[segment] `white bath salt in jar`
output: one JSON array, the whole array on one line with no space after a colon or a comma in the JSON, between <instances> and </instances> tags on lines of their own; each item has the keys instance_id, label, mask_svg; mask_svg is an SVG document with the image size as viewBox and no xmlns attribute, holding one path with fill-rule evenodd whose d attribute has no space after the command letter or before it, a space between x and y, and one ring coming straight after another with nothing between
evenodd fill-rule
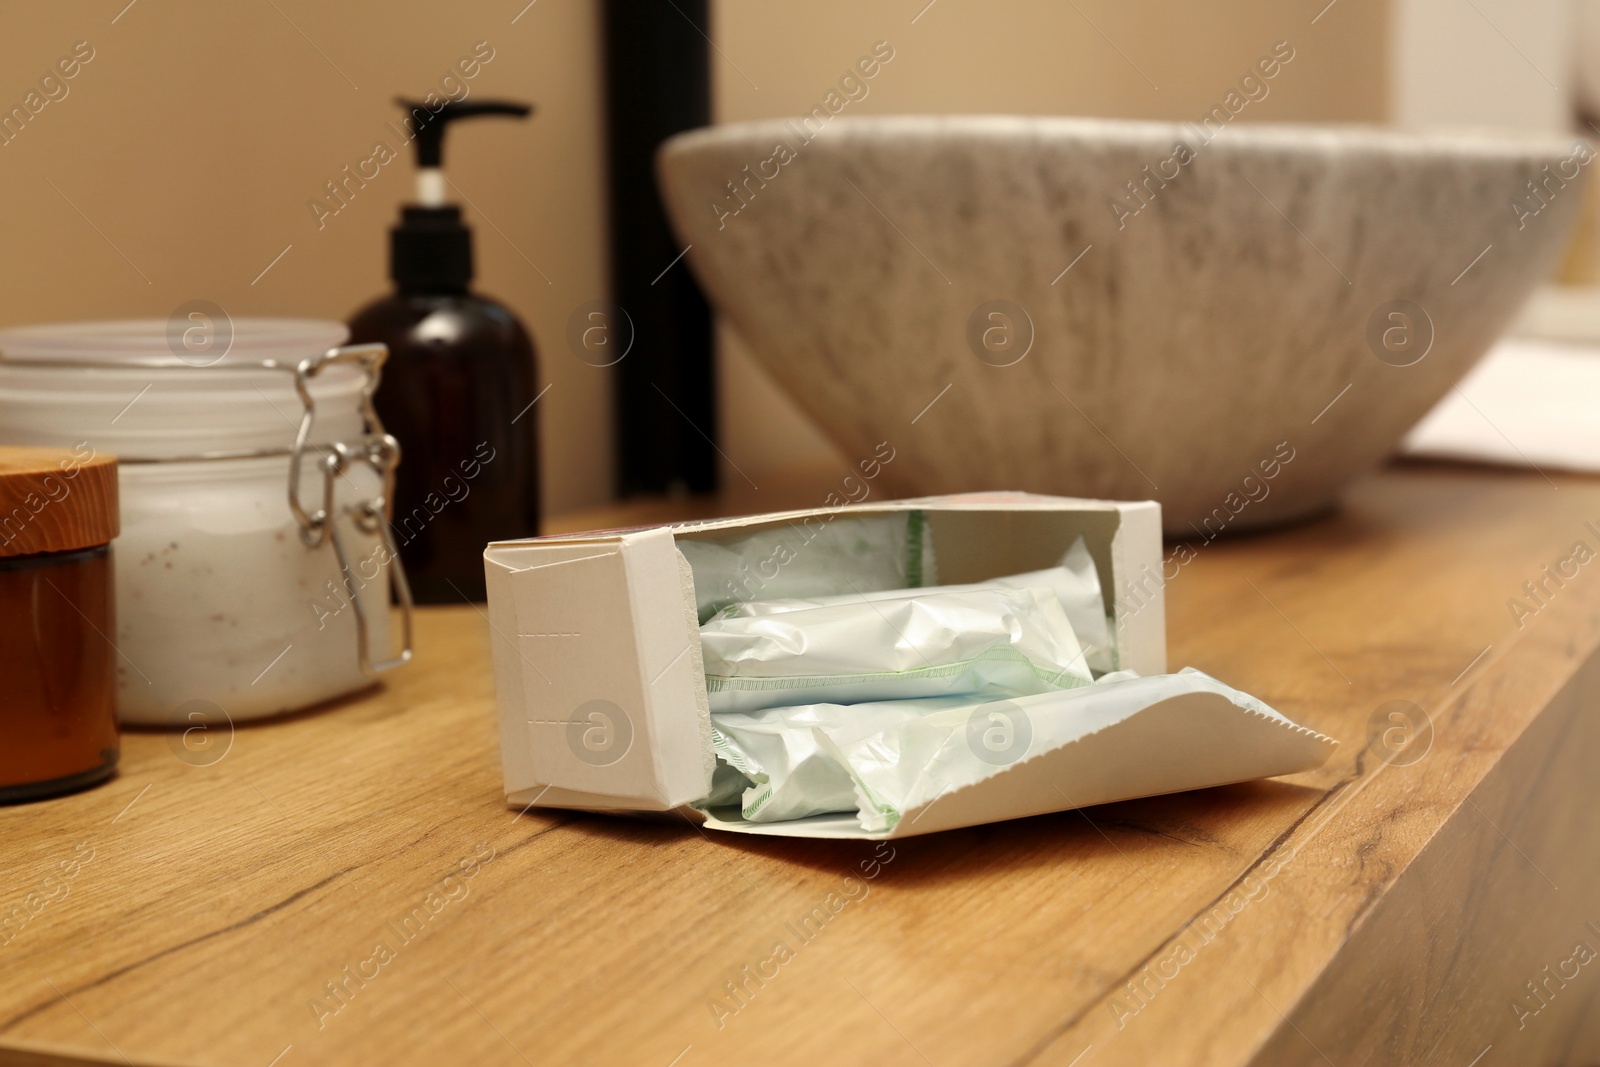
<instances>
[{"instance_id":1,"label":"white bath salt in jar","mask_svg":"<svg viewBox=\"0 0 1600 1067\"><path fill-rule=\"evenodd\" d=\"M373 684L375 674L410 659L410 598L384 513L399 447L383 430L370 404L385 353L380 344L338 348L348 332L337 322L227 318L216 308L161 320L85 323L0 330L0 444L45 445L118 455L123 527L116 541L118 716L125 723L188 726L258 718L308 707ZM399 653L390 653L390 591L400 603L403 634Z\"/></svg>"}]
</instances>

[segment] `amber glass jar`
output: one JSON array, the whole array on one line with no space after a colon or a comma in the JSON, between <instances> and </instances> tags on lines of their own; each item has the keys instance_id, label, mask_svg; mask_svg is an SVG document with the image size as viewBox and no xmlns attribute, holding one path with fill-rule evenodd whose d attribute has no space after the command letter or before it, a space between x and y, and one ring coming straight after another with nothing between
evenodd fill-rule
<instances>
[{"instance_id":1,"label":"amber glass jar","mask_svg":"<svg viewBox=\"0 0 1600 1067\"><path fill-rule=\"evenodd\" d=\"M83 447L76 451L0 447L0 675L6 690L0 697L0 802L31 800L79 789L111 776L118 760L119 744L115 705L117 654L108 637L115 632L111 542L118 530L116 460Z\"/></svg>"}]
</instances>

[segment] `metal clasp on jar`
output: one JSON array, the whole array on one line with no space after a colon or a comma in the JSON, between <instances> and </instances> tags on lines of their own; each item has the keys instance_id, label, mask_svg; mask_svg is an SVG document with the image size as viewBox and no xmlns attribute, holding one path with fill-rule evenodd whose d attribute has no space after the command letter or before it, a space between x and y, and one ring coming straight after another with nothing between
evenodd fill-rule
<instances>
[{"instance_id":1,"label":"metal clasp on jar","mask_svg":"<svg viewBox=\"0 0 1600 1067\"><path fill-rule=\"evenodd\" d=\"M382 343L337 347L301 361L294 370L294 384L304 408L291 454L288 491L288 503L300 527L301 540L311 549L331 540L355 614L360 668L365 674L375 674L409 662L412 657L413 601L399 553L390 531L386 511L393 494L395 470L400 460L400 442L384 430L372 400L381 380L381 368L389 353ZM369 623L356 590L361 586L335 521L335 482L352 467L363 464L373 468L382 480L382 495L344 506L357 528L379 538L391 579L390 585L401 610L402 646L398 654L375 662L372 654ZM364 425L363 439L353 445L338 441L326 447L318 464L323 474L321 506L308 511L301 501L300 482L305 450L310 445L316 412L309 382L327 367L343 363L359 364L365 375L359 406Z\"/></svg>"}]
</instances>

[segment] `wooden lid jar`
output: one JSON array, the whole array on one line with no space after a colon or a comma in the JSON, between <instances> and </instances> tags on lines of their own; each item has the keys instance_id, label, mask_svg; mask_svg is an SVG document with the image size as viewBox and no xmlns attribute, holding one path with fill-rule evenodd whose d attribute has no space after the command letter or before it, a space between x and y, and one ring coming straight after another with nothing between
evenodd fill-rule
<instances>
[{"instance_id":1,"label":"wooden lid jar","mask_svg":"<svg viewBox=\"0 0 1600 1067\"><path fill-rule=\"evenodd\" d=\"M114 771L120 753L115 704L117 655L108 636L115 632L112 560L108 545L120 530L116 458L81 445L77 450L0 446L0 674L8 689L0 705L0 802L31 800L75 790L105 779Z\"/></svg>"}]
</instances>

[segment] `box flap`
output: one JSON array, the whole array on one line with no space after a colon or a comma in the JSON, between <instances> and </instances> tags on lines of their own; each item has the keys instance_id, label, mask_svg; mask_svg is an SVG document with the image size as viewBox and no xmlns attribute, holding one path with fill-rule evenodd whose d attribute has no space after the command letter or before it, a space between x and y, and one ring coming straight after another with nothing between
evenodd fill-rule
<instances>
[{"instance_id":1,"label":"box flap","mask_svg":"<svg viewBox=\"0 0 1600 1067\"><path fill-rule=\"evenodd\" d=\"M1281 719L1238 705L1218 693L1192 692L1158 701L1045 751L1031 755L970 786L945 793L934 789L930 800L906 811L896 826L884 834L863 831L855 814L826 815L780 823L759 823L708 815L704 825L712 829L776 836L875 840L902 837L1118 801L1300 772L1320 767L1338 745L1333 739Z\"/></svg>"},{"instance_id":2,"label":"box flap","mask_svg":"<svg viewBox=\"0 0 1600 1067\"><path fill-rule=\"evenodd\" d=\"M569 805L586 796L599 800L581 805L668 810L707 794L713 763L692 581L668 531L656 530L585 541L527 541L491 545L485 555L505 783L508 797L558 790Z\"/></svg>"}]
</instances>

